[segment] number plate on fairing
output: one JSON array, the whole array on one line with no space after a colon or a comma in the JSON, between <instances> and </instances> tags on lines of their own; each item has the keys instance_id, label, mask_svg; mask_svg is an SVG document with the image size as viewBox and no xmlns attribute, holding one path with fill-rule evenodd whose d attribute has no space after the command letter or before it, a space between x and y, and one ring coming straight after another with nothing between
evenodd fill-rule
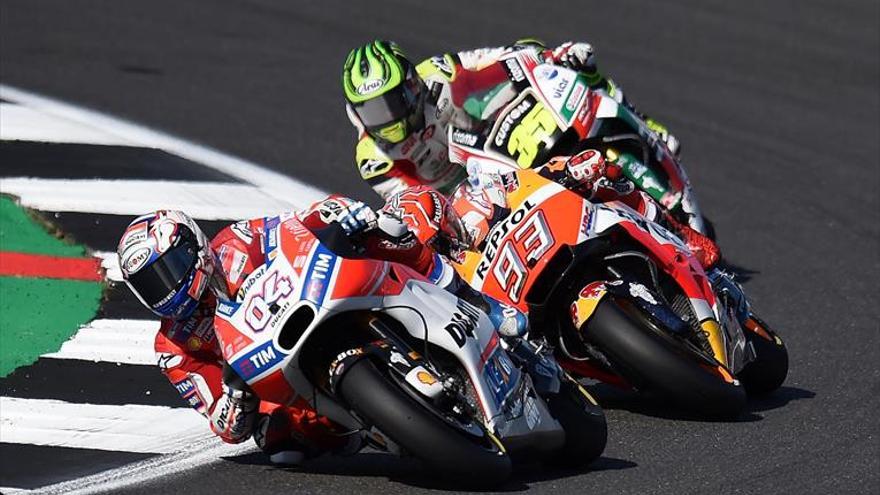
<instances>
[{"instance_id":1,"label":"number plate on fairing","mask_svg":"<svg viewBox=\"0 0 880 495\"><path fill-rule=\"evenodd\" d=\"M515 161L520 168L529 168L535 164L544 163L550 150L563 133L552 111L536 99L531 90L527 89L513 102L506 107L497 120L488 140L489 146L491 150Z\"/></svg>"}]
</instances>

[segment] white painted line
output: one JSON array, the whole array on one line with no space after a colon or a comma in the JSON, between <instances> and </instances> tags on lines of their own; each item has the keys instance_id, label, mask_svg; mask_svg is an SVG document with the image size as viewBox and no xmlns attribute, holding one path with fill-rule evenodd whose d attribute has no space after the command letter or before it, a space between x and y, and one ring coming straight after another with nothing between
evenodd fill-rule
<instances>
[{"instance_id":1,"label":"white painted line","mask_svg":"<svg viewBox=\"0 0 880 495\"><path fill-rule=\"evenodd\" d=\"M121 137L86 125L43 113L23 105L4 103L0 103L0 140L14 140L105 145L121 145L130 146L135 144Z\"/></svg>"},{"instance_id":2,"label":"white painted line","mask_svg":"<svg viewBox=\"0 0 880 495\"><path fill-rule=\"evenodd\" d=\"M59 351L42 355L43 358L68 359L140 365L156 365L157 361L154 349L154 341L159 328L159 322L152 320L127 320L97 319L81 327L71 339L63 343Z\"/></svg>"},{"instance_id":3,"label":"white painted line","mask_svg":"<svg viewBox=\"0 0 880 495\"><path fill-rule=\"evenodd\" d=\"M163 478L208 464L218 462L224 457L243 455L257 450L252 441L233 445L223 443L217 438L207 438L192 442L185 450L172 454L162 455L85 477L42 487L35 490L2 489L2 493L9 495L14 494L37 493L49 495L61 494L70 495L85 495L97 493L110 493L132 486L137 486L155 479Z\"/></svg>"},{"instance_id":4,"label":"white painted line","mask_svg":"<svg viewBox=\"0 0 880 495\"><path fill-rule=\"evenodd\" d=\"M24 206L46 211L67 211L135 216L159 209L180 209L193 217L211 220L218 219L234 220L264 216L291 210L293 204L280 201L269 196L254 186L243 184L176 181L73 179L3 178L0 182L0 192L17 196Z\"/></svg>"},{"instance_id":5,"label":"white painted line","mask_svg":"<svg viewBox=\"0 0 880 495\"><path fill-rule=\"evenodd\" d=\"M204 418L190 409L178 410L153 406L116 406L72 405L68 407L58 401L36 401L29 406L18 399L0 398L0 441L11 441L16 436L23 443L35 444L38 439L57 442L64 440L81 442L85 448L98 448L93 445L98 439L117 449L131 439L122 437L139 429L141 433L161 424L168 426L174 447L162 448L175 452L82 478L41 488L35 491L42 493L93 493L110 491L191 470L199 466L215 462L222 456L237 455L256 450L251 442L237 445L224 444L210 434ZM261 204L265 206L268 196L283 209L289 209L291 205L302 208L324 197L325 192L246 160L133 123L0 83L0 98L25 106L36 112L87 128L102 135L109 144L117 139L132 144L162 150L219 171L255 186L264 195ZM131 198L117 194L111 197L119 204L114 211L134 215L162 207L186 208L195 218L237 219L260 216L265 212L241 211L230 207L244 190L226 190L224 197L207 199L199 195L182 201L176 196L165 206L127 204ZM136 424L144 419L144 414L133 420L125 420L125 413L120 417L120 408L145 414L148 424ZM121 278L113 269L107 257L101 256L110 279ZM48 196L61 194L63 188L58 183L58 188L52 192L33 193L48 201ZM70 355L83 349L79 341L66 350L58 351ZM32 425L28 431L12 425L12 413L17 413L18 425ZM50 413L55 415L41 428L35 426ZM66 201L79 200L79 206L89 201L75 194ZM0 189L4 189L10 179L2 179ZM96 351L102 359L111 351ZM114 433L121 424L120 437L114 439ZM62 433L51 429L60 427L68 428ZM198 438L190 438L193 432L202 432ZM156 441L153 433L145 440ZM165 188L153 188L155 195ZM105 200L101 208L110 207ZM28 135L18 129L19 136ZM130 355L131 360L143 359ZM11 130L8 138L14 138ZM92 200L97 196L94 190Z\"/></svg>"},{"instance_id":6,"label":"white painted line","mask_svg":"<svg viewBox=\"0 0 880 495\"><path fill-rule=\"evenodd\" d=\"M106 279L115 282L123 282L122 273L119 266L117 253L105 251L96 251L91 254L101 260L101 266L104 270Z\"/></svg>"},{"instance_id":7,"label":"white painted line","mask_svg":"<svg viewBox=\"0 0 880 495\"><path fill-rule=\"evenodd\" d=\"M0 84L0 98L9 101L25 105L41 112L85 125L147 147L158 148L225 173L246 182L257 186L276 199L303 208L326 196L325 192L282 174L237 157L127 121L26 91L4 84ZM315 164L303 164L300 166L315 166Z\"/></svg>"},{"instance_id":8,"label":"white painted line","mask_svg":"<svg viewBox=\"0 0 880 495\"><path fill-rule=\"evenodd\" d=\"M176 452L196 441L213 436L204 417L191 408L172 408L163 406L75 404L57 400L0 397L0 442L11 443L145 453L167 453Z\"/></svg>"}]
</instances>

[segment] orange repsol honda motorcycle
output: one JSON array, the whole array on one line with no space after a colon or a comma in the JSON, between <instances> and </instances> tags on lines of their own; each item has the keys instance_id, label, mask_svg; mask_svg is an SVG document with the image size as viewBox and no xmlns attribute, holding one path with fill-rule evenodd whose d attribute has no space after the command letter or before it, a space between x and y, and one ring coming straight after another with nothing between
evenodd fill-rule
<instances>
[{"instance_id":1,"label":"orange repsol honda motorcycle","mask_svg":"<svg viewBox=\"0 0 880 495\"><path fill-rule=\"evenodd\" d=\"M475 288L530 314L531 338L545 341L556 350L557 359L569 372L644 391L653 391L687 409L712 417L736 417L745 406L747 393L766 393L779 387L787 375L788 355L782 340L752 312L738 284L718 269L708 275L680 239L661 226L648 221L621 203L596 204L528 169L508 174L507 201L510 213L492 228L479 252L469 252L456 268L461 276Z\"/></svg>"}]
</instances>

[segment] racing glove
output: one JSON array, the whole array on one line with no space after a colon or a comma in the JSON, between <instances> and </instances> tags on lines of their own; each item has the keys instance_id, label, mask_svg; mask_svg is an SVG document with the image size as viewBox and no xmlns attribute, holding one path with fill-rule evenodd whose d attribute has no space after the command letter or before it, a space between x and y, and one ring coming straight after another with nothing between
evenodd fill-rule
<instances>
[{"instance_id":1,"label":"racing glove","mask_svg":"<svg viewBox=\"0 0 880 495\"><path fill-rule=\"evenodd\" d=\"M361 201L353 201L344 205L340 211L336 213L335 221L339 223L345 231L347 235L351 236L357 234L376 228L378 220L376 213L371 208Z\"/></svg>"},{"instance_id":2,"label":"racing glove","mask_svg":"<svg viewBox=\"0 0 880 495\"><path fill-rule=\"evenodd\" d=\"M573 188L589 199L593 197L600 188L607 187L622 177L622 170L618 165L607 162L598 150L589 149L570 157L565 163L565 172Z\"/></svg>"},{"instance_id":3,"label":"racing glove","mask_svg":"<svg viewBox=\"0 0 880 495\"><path fill-rule=\"evenodd\" d=\"M239 443L250 437L253 432L257 416L259 400L254 394L249 391L233 388L224 383L222 395L212 405L209 415L210 429L226 443Z\"/></svg>"},{"instance_id":4,"label":"racing glove","mask_svg":"<svg viewBox=\"0 0 880 495\"><path fill-rule=\"evenodd\" d=\"M602 81L596 65L593 48L589 43L583 42L573 42L569 41L562 44L551 51L545 53L545 57L556 64L584 73L588 78L588 82L592 87Z\"/></svg>"}]
</instances>

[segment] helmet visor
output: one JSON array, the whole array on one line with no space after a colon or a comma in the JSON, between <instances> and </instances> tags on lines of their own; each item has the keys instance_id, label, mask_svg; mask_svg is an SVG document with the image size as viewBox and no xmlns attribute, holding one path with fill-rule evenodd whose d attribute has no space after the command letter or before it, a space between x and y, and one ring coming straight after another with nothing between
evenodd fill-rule
<instances>
[{"instance_id":1,"label":"helmet visor","mask_svg":"<svg viewBox=\"0 0 880 495\"><path fill-rule=\"evenodd\" d=\"M383 135L383 131L391 137L395 137L397 133L392 133L387 130L402 126L404 122L408 121L413 114L419 111L422 90L420 81L415 80L411 82L408 81L391 90L378 96L353 105L353 109L369 133L382 139L388 139Z\"/></svg>"},{"instance_id":2,"label":"helmet visor","mask_svg":"<svg viewBox=\"0 0 880 495\"><path fill-rule=\"evenodd\" d=\"M470 247L472 240L470 234L466 228L458 213L454 208L452 202L447 202L444 208L444 220L441 228L448 236L458 244L460 248L466 249Z\"/></svg>"},{"instance_id":3,"label":"helmet visor","mask_svg":"<svg viewBox=\"0 0 880 495\"><path fill-rule=\"evenodd\" d=\"M189 243L183 242L176 245L165 252L160 257L137 272L128 276L128 283L137 292L145 303L153 308L163 303L179 289L182 281L187 277L195 266L197 261L197 252L194 246Z\"/></svg>"}]
</instances>

